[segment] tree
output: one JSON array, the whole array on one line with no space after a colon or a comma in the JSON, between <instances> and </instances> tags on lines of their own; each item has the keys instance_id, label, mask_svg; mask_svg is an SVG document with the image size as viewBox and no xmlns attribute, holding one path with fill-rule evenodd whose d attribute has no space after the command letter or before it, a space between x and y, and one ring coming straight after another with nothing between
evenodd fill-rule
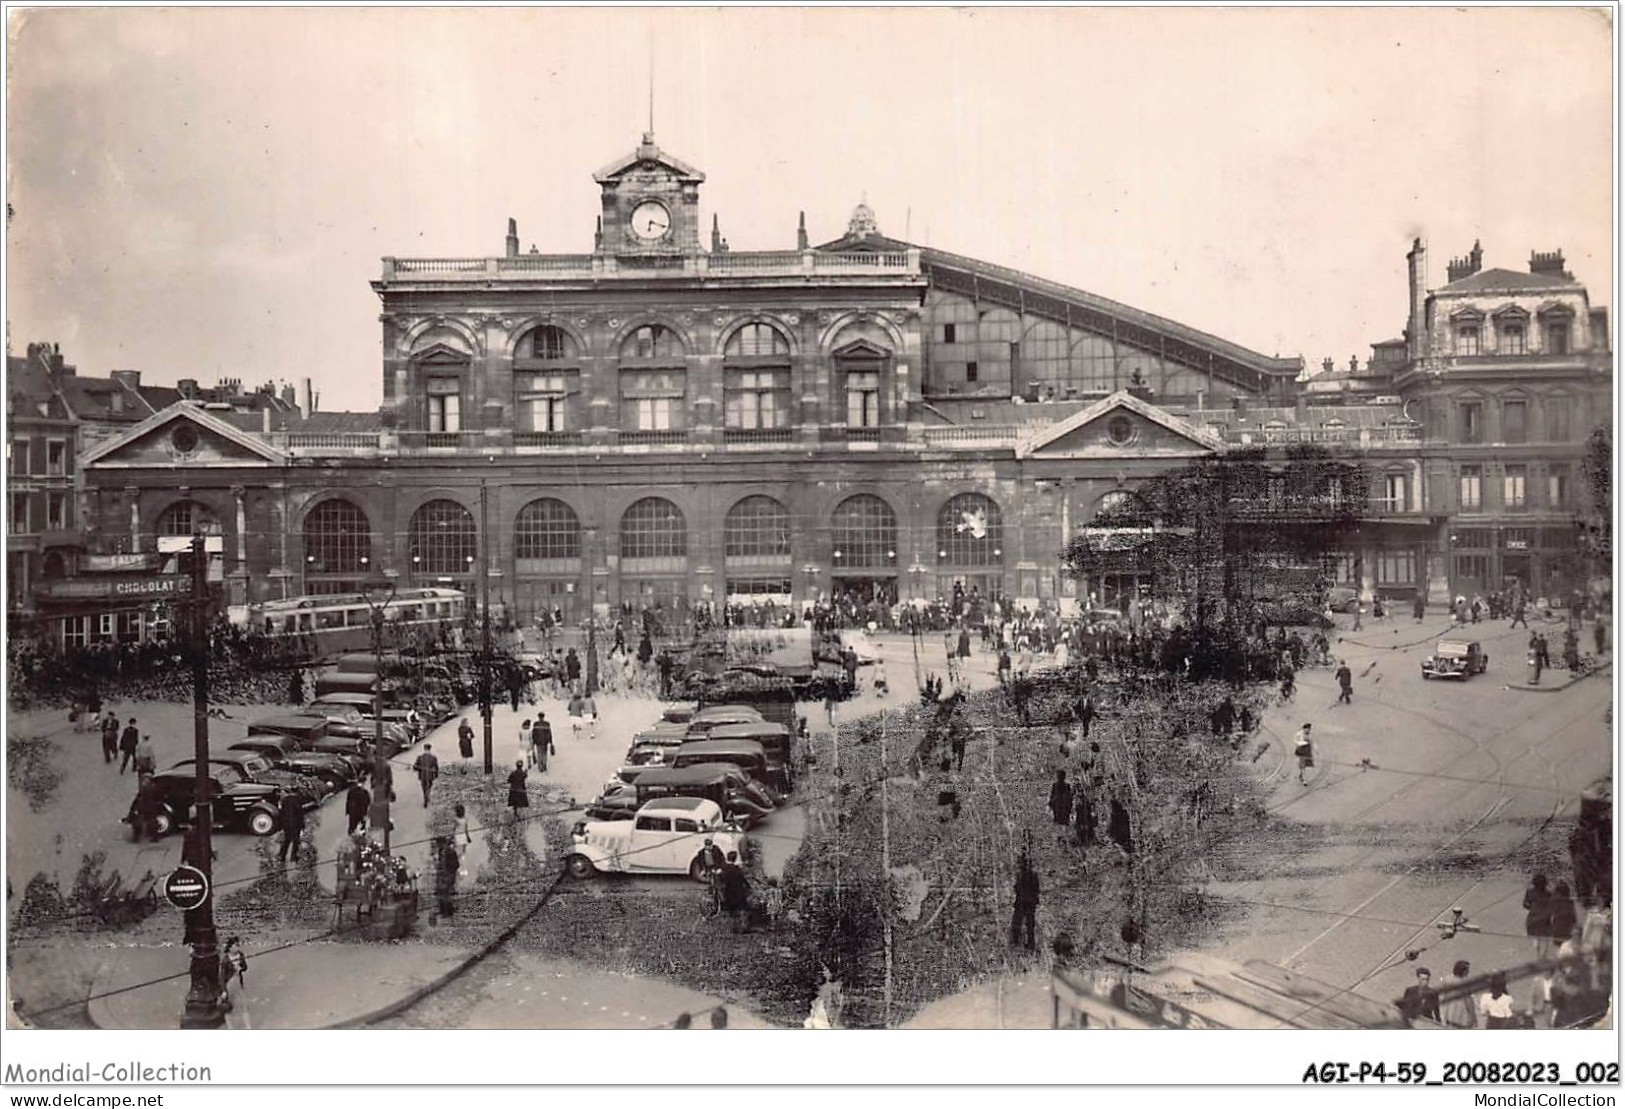
<instances>
[{"instance_id":1,"label":"tree","mask_svg":"<svg viewBox=\"0 0 1625 1109\"><path fill-rule=\"evenodd\" d=\"M1598 425L1588 438L1582 465L1589 497L1588 514L1581 519L1582 547L1595 568L1611 566L1612 509L1611 482L1613 459L1611 429L1608 425Z\"/></svg>"},{"instance_id":2,"label":"tree","mask_svg":"<svg viewBox=\"0 0 1625 1109\"><path fill-rule=\"evenodd\" d=\"M1225 629L1242 633L1269 603L1291 598L1318 605L1329 576L1332 555L1358 528L1369 501L1370 478L1361 464L1336 458L1322 447L1295 444L1278 453L1250 447L1202 460L1151 480L1105 510L1062 551L1062 563L1074 573L1094 578L1107 573L1130 574L1149 581L1154 598L1178 605L1199 641Z\"/></svg>"}]
</instances>

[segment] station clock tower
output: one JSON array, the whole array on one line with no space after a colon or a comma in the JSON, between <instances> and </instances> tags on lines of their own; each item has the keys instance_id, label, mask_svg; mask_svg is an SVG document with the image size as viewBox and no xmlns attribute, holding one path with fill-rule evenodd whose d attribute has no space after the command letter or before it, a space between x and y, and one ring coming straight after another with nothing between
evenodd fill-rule
<instances>
[{"instance_id":1,"label":"station clock tower","mask_svg":"<svg viewBox=\"0 0 1625 1109\"><path fill-rule=\"evenodd\" d=\"M652 132L645 132L635 153L623 157L593 175L601 188L602 211L595 252L620 256L681 256L700 252L698 201L704 174L658 148Z\"/></svg>"}]
</instances>

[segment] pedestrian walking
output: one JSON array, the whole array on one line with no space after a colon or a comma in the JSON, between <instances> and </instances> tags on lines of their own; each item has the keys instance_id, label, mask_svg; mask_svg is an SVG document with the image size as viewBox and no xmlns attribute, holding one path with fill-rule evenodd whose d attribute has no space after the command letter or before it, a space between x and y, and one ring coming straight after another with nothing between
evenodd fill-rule
<instances>
[{"instance_id":1,"label":"pedestrian walking","mask_svg":"<svg viewBox=\"0 0 1625 1109\"><path fill-rule=\"evenodd\" d=\"M140 738L136 718L131 716L128 724L119 737L117 748L121 755L119 771L122 776L128 767L133 765Z\"/></svg>"},{"instance_id":2,"label":"pedestrian walking","mask_svg":"<svg viewBox=\"0 0 1625 1109\"><path fill-rule=\"evenodd\" d=\"M527 775L524 760L516 760L515 768L507 776L509 790L507 803L514 815L515 823L519 822L522 817L521 810L529 807L527 784Z\"/></svg>"},{"instance_id":3,"label":"pedestrian walking","mask_svg":"<svg viewBox=\"0 0 1625 1109\"><path fill-rule=\"evenodd\" d=\"M1442 979L1440 993L1447 996L1440 1003L1439 1022L1449 1028L1470 1029L1478 1027L1477 995L1469 992L1460 992L1459 987L1472 976L1469 961L1459 960L1454 963L1451 973Z\"/></svg>"},{"instance_id":4,"label":"pedestrian walking","mask_svg":"<svg viewBox=\"0 0 1625 1109\"><path fill-rule=\"evenodd\" d=\"M1419 590L1413 597L1413 617L1415 622L1420 623L1424 620L1426 613L1426 599Z\"/></svg>"},{"instance_id":5,"label":"pedestrian walking","mask_svg":"<svg viewBox=\"0 0 1625 1109\"><path fill-rule=\"evenodd\" d=\"M435 888L438 917L449 918L454 917L456 888L461 864L461 859L454 840L447 839L439 842L436 854L436 867Z\"/></svg>"},{"instance_id":6,"label":"pedestrian walking","mask_svg":"<svg viewBox=\"0 0 1625 1109\"><path fill-rule=\"evenodd\" d=\"M472 843L471 831L464 804L459 802L454 804L453 815L453 822L451 838L454 843L460 839L465 845Z\"/></svg>"},{"instance_id":7,"label":"pedestrian walking","mask_svg":"<svg viewBox=\"0 0 1625 1109\"><path fill-rule=\"evenodd\" d=\"M581 676L582 670L581 661L575 648L571 647L566 653L565 662L565 674L568 688L574 690Z\"/></svg>"},{"instance_id":8,"label":"pedestrian walking","mask_svg":"<svg viewBox=\"0 0 1625 1109\"><path fill-rule=\"evenodd\" d=\"M950 747L955 766L956 772L962 771L970 730L969 725L962 720L956 712L949 724L949 731Z\"/></svg>"},{"instance_id":9,"label":"pedestrian walking","mask_svg":"<svg viewBox=\"0 0 1625 1109\"><path fill-rule=\"evenodd\" d=\"M1527 630L1528 626L1526 616L1526 602L1520 595L1514 604L1513 613L1513 618L1509 627L1516 627L1522 624Z\"/></svg>"},{"instance_id":10,"label":"pedestrian walking","mask_svg":"<svg viewBox=\"0 0 1625 1109\"><path fill-rule=\"evenodd\" d=\"M112 763L117 756L117 748L120 729L117 715L112 710L108 710L106 716L101 720L100 725L104 763Z\"/></svg>"},{"instance_id":11,"label":"pedestrian walking","mask_svg":"<svg viewBox=\"0 0 1625 1109\"><path fill-rule=\"evenodd\" d=\"M722 908L729 915L733 932L737 934L751 930L748 915L749 884L744 870L739 864L737 852L728 852L721 871L722 897Z\"/></svg>"},{"instance_id":12,"label":"pedestrian walking","mask_svg":"<svg viewBox=\"0 0 1625 1109\"><path fill-rule=\"evenodd\" d=\"M431 791L439 773L439 762L432 752L431 745L425 744L424 748L413 764L413 768L419 780L423 798L423 807L429 808Z\"/></svg>"},{"instance_id":13,"label":"pedestrian walking","mask_svg":"<svg viewBox=\"0 0 1625 1109\"><path fill-rule=\"evenodd\" d=\"M1108 836L1128 855L1132 855L1134 851L1131 819L1128 809L1119 797L1112 797L1110 804L1110 813L1108 823Z\"/></svg>"},{"instance_id":14,"label":"pedestrian walking","mask_svg":"<svg viewBox=\"0 0 1625 1109\"><path fill-rule=\"evenodd\" d=\"M1523 906L1526 911L1525 930L1528 937L1532 940L1536 959L1543 960L1550 956L1552 949L1552 895L1549 889L1547 876L1541 871L1533 875L1523 899Z\"/></svg>"},{"instance_id":15,"label":"pedestrian walking","mask_svg":"<svg viewBox=\"0 0 1625 1109\"><path fill-rule=\"evenodd\" d=\"M1338 703L1352 704L1352 672L1345 660L1339 660L1339 664L1335 672L1335 677L1340 689Z\"/></svg>"},{"instance_id":16,"label":"pedestrian walking","mask_svg":"<svg viewBox=\"0 0 1625 1109\"><path fill-rule=\"evenodd\" d=\"M238 937L232 936L227 939L220 953L219 959L222 988L218 1007L226 1014L227 1029L246 1029L251 1028L245 994L247 961Z\"/></svg>"},{"instance_id":17,"label":"pedestrian walking","mask_svg":"<svg viewBox=\"0 0 1625 1109\"><path fill-rule=\"evenodd\" d=\"M1436 1022L1440 1021L1439 997L1438 992L1431 987L1431 971L1426 967L1418 967L1415 972L1416 981L1414 985L1407 987L1398 1003L1398 1007L1403 1017L1409 1022L1423 1018Z\"/></svg>"},{"instance_id":18,"label":"pedestrian walking","mask_svg":"<svg viewBox=\"0 0 1625 1109\"><path fill-rule=\"evenodd\" d=\"M997 677L1001 686L1007 686L1010 680L1012 667L1012 662L1010 654L1007 648L1001 647L997 661L996 668Z\"/></svg>"},{"instance_id":19,"label":"pedestrian walking","mask_svg":"<svg viewBox=\"0 0 1625 1109\"><path fill-rule=\"evenodd\" d=\"M1578 911L1570 885L1566 880L1559 880L1554 886L1548 902L1548 930L1554 949L1571 940L1574 934L1579 921Z\"/></svg>"},{"instance_id":20,"label":"pedestrian walking","mask_svg":"<svg viewBox=\"0 0 1625 1109\"><path fill-rule=\"evenodd\" d=\"M1498 973L1492 976L1489 990L1478 997L1478 1012L1486 1029L1505 1029L1519 1027L1519 1014L1515 1002L1507 987L1507 979L1505 973Z\"/></svg>"},{"instance_id":21,"label":"pedestrian walking","mask_svg":"<svg viewBox=\"0 0 1625 1109\"><path fill-rule=\"evenodd\" d=\"M299 843L305 824L305 818L303 802L292 790L283 793L279 805L279 826L283 836L279 854L279 861L286 865L291 852L296 864L298 860Z\"/></svg>"},{"instance_id":22,"label":"pedestrian walking","mask_svg":"<svg viewBox=\"0 0 1625 1109\"><path fill-rule=\"evenodd\" d=\"M1313 768L1314 764L1313 750L1311 734L1312 724L1306 723L1301 728L1294 750L1294 754L1297 760L1300 785L1306 785L1306 771Z\"/></svg>"},{"instance_id":23,"label":"pedestrian walking","mask_svg":"<svg viewBox=\"0 0 1625 1109\"><path fill-rule=\"evenodd\" d=\"M467 771L467 764L472 762L474 755L474 731L468 719L464 718L459 724L458 735L459 755L464 762L463 771Z\"/></svg>"},{"instance_id":24,"label":"pedestrian walking","mask_svg":"<svg viewBox=\"0 0 1625 1109\"><path fill-rule=\"evenodd\" d=\"M345 808L347 820L347 835L353 835L367 819L372 801L371 793L357 780L348 789L345 800Z\"/></svg>"},{"instance_id":25,"label":"pedestrian walking","mask_svg":"<svg viewBox=\"0 0 1625 1109\"><path fill-rule=\"evenodd\" d=\"M1086 691L1073 705L1073 714L1081 729L1081 738L1085 740L1089 738L1090 728L1096 712L1092 697Z\"/></svg>"},{"instance_id":26,"label":"pedestrian walking","mask_svg":"<svg viewBox=\"0 0 1625 1109\"><path fill-rule=\"evenodd\" d=\"M152 777L156 770L156 755L149 735L143 735L137 746L134 757L134 765L139 783Z\"/></svg>"},{"instance_id":27,"label":"pedestrian walking","mask_svg":"<svg viewBox=\"0 0 1625 1109\"><path fill-rule=\"evenodd\" d=\"M140 842L144 834L155 843L159 838L155 822L159 808L159 801L157 788L150 777L139 782L137 792L129 818L132 832L132 842Z\"/></svg>"},{"instance_id":28,"label":"pedestrian walking","mask_svg":"<svg viewBox=\"0 0 1625 1109\"><path fill-rule=\"evenodd\" d=\"M1593 629L1595 652L1599 657L1606 652L1608 639L1606 622L1599 614L1595 621Z\"/></svg>"},{"instance_id":29,"label":"pedestrian walking","mask_svg":"<svg viewBox=\"0 0 1625 1109\"><path fill-rule=\"evenodd\" d=\"M1029 951L1036 950L1036 910L1040 901L1041 889L1039 879L1024 851L1019 859L1014 889L1014 904L1010 930L1010 943L1013 947L1024 932L1024 948Z\"/></svg>"},{"instance_id":30,"label":"pedestrian walking","mask_svg":"<svg viewBox=\"0 0 1625 1109\"><path fill-rule=\"evenodd\" d=\"M519 733L519 748L523 759L527 760L527 765L533 757L531 746L532 721L528 718L523 720Z\"/></svg>"},{"instance_id":31,"label":"pedestrian walking","mask_svg":"<svg viewBox=\"0 0 1625 1109\"><path fill-rule=\"evenodd\" d=\"M1081 779L1074 791L1074 804L1073 821L1080 846L1087 848L1096 842L1095 816L1088 786Z\"/></svg>"},{"instance_id":32,"label":"pedestrian walking","mask_svg":"<svg viewBox=\"0 0 1625 1109\"><path fill-rule=\"evenodd\" d=\"M548 759L557 752L554 746L551 726L547 721L544 714L539 714L532 727L531 740L533 764L538 771L545 773L548 768Z\"/></svg>"},{"instance_id":33,"label":"pedestrian walking","mask_svg":"<svg viewBox=\"0 0 1625 1109\"><path fill-rule=\"evenodd\" d=\"M1049 806L1054 824L1063 830L1070 821L1072 812L1074 793L1072 786L1067 782L1065 769L1058 769L1050 791Z\"/></svg>"},{"instance_id":34,"label":"pedestrian walking","mask_svg":"<svg viewBox=\"0 0 1625 1109\"><path fill-rule=\"evenodd\" d=\"M583 728L588 729L590 738L596 738L596 705L592 697L577 691L570 700L567 711L570 718L573 739L580 740Z\"/></svg>"}]
</instances>

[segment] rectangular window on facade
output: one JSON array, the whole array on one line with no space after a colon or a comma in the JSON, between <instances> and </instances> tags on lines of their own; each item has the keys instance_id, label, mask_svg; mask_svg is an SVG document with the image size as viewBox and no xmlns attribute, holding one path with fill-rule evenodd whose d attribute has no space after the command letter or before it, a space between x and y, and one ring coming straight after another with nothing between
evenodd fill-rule
<instances>
[{"instance_id":1,"label":"rectangular window on facade","mask_svg":"<svg viewBox=\"0 0 1625 1109\"><path fill-rule=\"evenodd\" d=\"M1507 443L1523 443L1527 441L1527 402L1521 399L1504 401L1502 405L1502 423L1503 441Z\"/></svg>"},{"instance_id":2,"label":"rectangular window on facade","mask_svg":"<svg viewBox=\"0 0 1625 1109\"><path fill-rule=\"evenodd\" d=\"M98 616L98 636L104 639L111 639L115 632L115 614L109 613L103 613Z\"/></svg>"},{"instance_id":3,"label":"rectangular window on facade","mask_svg":"<svg viewBox=\"0 0 1625 1109\"><path fill-rule=\"evenodd\" d=\"M966 381L969 383L977 383L979 374L979 364L975 361L970 361L966 363Z\"/></svg>"},{"instance_id":4,"label":"rectangular window on facade","mask_svg":"<svg viewBox=\"0 0 1625 1109\"><path fill-rule=\"evenodd\" d=\"M947 343L953 343L957 341L956 336L956 325L952 323L947 323L943 325L943 341Z\"/></svg>"},{"instance_id":5,"label":"rectangular window on facade","mask_svg":"<svg viewBox=\"0 0 1625 1109\"><path fill-rule=\"evenodd\" d=\"M1408 475L1393 473L1384 475L1383 495L1380 503L1384 512L1403 512L1408 510Z\"/></svg>"},{"instance_id":6,"label":"rectangular window on facade","mask_svg":"<svg viewBox=\"0 0 1625 1109\"><path fill-rule=\"evenodd\" d=\"M1414 551L1382 552L1376 560L1377 581L1378 585L1403 586L1414 585L1416 581L1416 560Z\"/></svg>"},{"instance_id":7,"label":"rectangular window on facade","mask_svg":"<svg viewBox=\"0 0 1625 1109\"><path fill-rule=\"evenodd\" d=\"M49 440L47 446L47 467L46 472L48 476L64 476L66 472L65 464L66 454L66 443L61 440Z\"/></svg>"},{"instance_id":8,"label":"rectangular window on facade","mask_svg":"<svg viewBox=\"0 0 1625 1109\"><path fill-rule=\"evenodd\" d=\"M1474 401L1461 403L1459 407L1460 441L1466 443L1479 443L1483 441L1483 422L1482 403Z\"/></svg>"},{"instance_id":9,"label":"rectangular window on facade","mask_svg":"<svg viewBox=\"0 0 1625 1109\"><path fill-rule=\"evenodd\" d=\"M9 447L9 474L16 476L26 476L30 474L30 457L31 441L26 438L14 438Z\"/></svg>"},{"instance_id":10,"label":"rectangular window on facade","mask_svg":"<svg viewBox=\"0 0 1625 1109\"><path fill-rule=\"evenodd\" d=\"M738 429L769 429L787 427L789 395L786 376L782 371L758 370L754 371L734 371L729 378L726 399L726 427Z\"/></svg>"},{"instance_id":11,"label":"rectangular window on facade","mask_svg":"<svg viewBox=\"0 0 1625 1109\"><path fill-rule=\"evenodd\" d=\"M10 506L10 518L11 532L15 534L26 534L31 531L30 522L30 493L14 492L11 497Z\"/></svg>"},{"instance_id":12,"label":"rectangular window on facade","mask_svg":"<svg viewBox=\"0 0 1625 1109\"><path fill-rule=\"evenodd\" d=\"M1477 356L1481 353L1480 340L1480 328L1476 325L1463 325L1456 328L1455 337L1455 351L1458 356Z\"/></svg>"},{"instance_id":13,"label":"rectangular window on facade","mask_svg":"<svg viewBox=\"0 0 1625 1109\"><path fill-rule=\"evenodd\" d=\"M1523 324L1506 323L1497 325L1498 353L1505 355L1522 355L1527 353L1526 329Z\"/></svg>"},{"instance_id":14,"label":"rectangular window on facade","mask_svg":"<svg viewBox=\"0 0 1625 1109\"><path fill-rule=\"evenodd\" d=\"M62 493L50 493L47 497L47 518L46 527L51 530L60 530L66 527L66 495Z\"/></svg>"},{"instance_id":15,"label":"rectangular window on facade","mask_svg":"<svg viewBox=\"0 0 1625 1109\"><path fill-rule=\"evenodd\" d=\"M567 430L566 410L569 392L567 376L563 374L521 374L516 379L517 428L524 431L557 432Z\"/></svg>"},{"instance_id":16,"label":"rectangular window on facade","mask_svg":"<svg viewBox=\"0 0 1625 1109\"><path fill-rule=\"evenodd\" d=\"M1522 465L1507 465L1503 475L1503 506L1508 509L1522 509L1527 507L1526 494L1526 467Z\"/></svg>"},{"instance_id":17,"label":"rectangular window on facade","mask_svg":"<svg viewBox=\"0 0 1625 1109\"><path fill-rule=\"evenodd\" d=\"M1554 442L1568 442L1571 436L1571 405L1568 397L1551 397L1544 402L1546 416L1547 440Z\"/></svg>"},{"instance_id":18,"label":"rectangular window on facade","mask_svg":"<svg viewBox=\"0 0 1625 1109\"><path fill-rule=\"evenodd\" d=\"M1461 510L1476 511L1482 509L1482 469L1476 465L1464 465L1460 468L1459 483L1459 506Z\"/></svg>"},{"instance_id":19,"label":"rectangular window on facade","mask_svg":"<svg viewBox=\"0 0 1625 1109\"><path fill-rule=\"evenodd\" d=\"M622 429L632 431L651 431L680 430L683 426L682 417L686 388L685 374L680 370L660 370L656 371L623 372L621 376L622 404Z\"/></svg>"},{"instance_id":20,"label":"rectangular window on facade","mask_svg":"<svg viewBox=\"0 0 1625 1109\"><path fill-rule=\"evenodd\" d=\"M849 371L846 375L847 415L847 426L854 428L870 428L879 426L879 383L880 375L878 371Z\"/></svg>"},{"instance_id":21,"label":"rectangular window on facade","mask_svg":"<svg viewBox=\"0 0 1625 1109\"><path fill-rule=\"evenodd\" d=\"M1545 325L1546 352L1550 354L1568 354L1570 347L1570 334L1568 322L1550 322Z\"/></svg>"},{"instance_id":22,"label":"rectangular window on facade","mask_svg":"<svg viewBox=\"0 0 1625 1109\"><path fill-rule=\"evenodd\" d=\"M1480 554L1457 554L1455 558L1455 575L1458 580L1470 580L1482 583L1487 581L1489 560L1488 556Z\"/></svg>"},{"instance_id":23,"label":"rectangular window on facade","mask_svg":"<svg viewBox=\"0 0 1625 1109\"><path fill-rule=\"evenodd\" d=\"M142 614L138 612L122 612L117 614L115 633L119 642L140 642L142 627Z\"/></svg>"},{"instance_id":24,"label":"rectangular window on facade","mask_svg":"<svg viewBox=\"0 0 1625 1109\"><path fill-rule=\"evenodd\" d=\"M1569 508L1569 474L1568 467L1553 465L1548 469L1548 506L1552 508Z\"/></svg>"},{"instance_id":25,"label":"rectangular window on facade","mask_svg":"<svg viewBox=\"0 0 1625 1109\"><path fill-rule=\"evenodd\" d=\"M85 616L70 616L62 618L63 644L68 648L83 648L88 646L90 642L90 618Z\"/></svg>"},{"instance_id":26,"label":"rectangular window on facade","mask_svg":"<svg viewBox=\"0 0 1625 1109\"><path fill-rule=\"evenodd\" d=\"M429 432L460 432L460 383L457 378L445 377L432 377L427 380L428 428Z\"/></svg>"}]
</instances>

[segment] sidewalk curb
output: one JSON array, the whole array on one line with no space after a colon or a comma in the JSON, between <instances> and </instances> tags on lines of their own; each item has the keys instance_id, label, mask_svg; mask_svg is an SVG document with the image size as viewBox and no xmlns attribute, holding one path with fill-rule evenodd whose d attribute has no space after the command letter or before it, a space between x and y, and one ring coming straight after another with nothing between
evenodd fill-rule
<instances>
[{"instance_id":1,"label":"sidewalk curb","mask_svg":"<svg viewBox=\"0 0 1625 1109\"><path fill-rule=\"evenodd\" d=\"M1561 692L1580 682L1592 677L1604 674L1611 674L1613 667L1612 659L1599 664L1590 671L1577 677L1570 677L1561 684L1534 686L1526 683L1508 684L1503 688L1513 691L1537 694L1551 694Z\"/></svg>"}]
</instances>

